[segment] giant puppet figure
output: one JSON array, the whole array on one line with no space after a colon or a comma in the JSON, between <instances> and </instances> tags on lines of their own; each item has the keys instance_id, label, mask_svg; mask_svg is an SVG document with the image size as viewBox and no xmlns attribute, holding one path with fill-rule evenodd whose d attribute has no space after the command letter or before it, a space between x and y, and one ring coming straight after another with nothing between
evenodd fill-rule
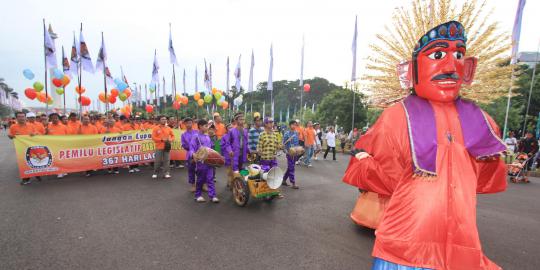
<instances>
[{"instance_id":1,"label":"giant puppet figure","mask_svg":"<svg viewBox=\"0 0 540 270\"><path fill-rule=\"evenodd\" d=\"M470 84L474 76L477 60L466 56L466 31L459 22L451 21L435 27L421 37L412 54L412 60L405 65L412 93L402 101L386 109L371 130L356 143L357 154L352 158L343 180L354 187L389 197L382 219L376 231L376 238L372 254L375 258L372 269L501 269L483 254L476 225L476 205L478 193L492 193L504 191L506 187L506 171L504 163L498 156L507 148L498 136L499 130L493 120L475 104L460 97L459 92L462 84Z\"/></svg>"}]
</instances>

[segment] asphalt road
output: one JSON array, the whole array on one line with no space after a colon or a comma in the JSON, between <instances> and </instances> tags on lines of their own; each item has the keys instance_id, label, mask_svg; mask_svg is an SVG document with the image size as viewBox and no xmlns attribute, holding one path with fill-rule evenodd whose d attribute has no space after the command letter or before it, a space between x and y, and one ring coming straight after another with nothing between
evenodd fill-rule
<instances>
[{"instance_id":1,"label":"asphalt road","mask_svg":"<svg viewBox=\"0 0 540 270\"><path fill-rule=\"evenodd\" d=\"M299 190L284 189L285 198L274 202L252 201L244 208L237 207L225 187L224 171L219 169L217 188L221 203L195 203L186 180L186 169L174 169L172 180L152 180L149 167L136 174L129 174L124 170L118 175L98 175L88 178L74 173L61 180L50 177L41 182L20 187L12 143L3 135L0 140L0 269L270 269L370 269L372 259L370 255L374 237L373 231L353 225L348 216L357 198L357 190L340 182L349 157L338 155L339 162L314 161L314 168L297 167ZM540 269L540 179L533 179L532 184L512 184L505 193L480 196L478 206L478 225L485 253L505 269ZM283 169L287 164L280 159L280 165Z\"/></svg>"}]
</instances>

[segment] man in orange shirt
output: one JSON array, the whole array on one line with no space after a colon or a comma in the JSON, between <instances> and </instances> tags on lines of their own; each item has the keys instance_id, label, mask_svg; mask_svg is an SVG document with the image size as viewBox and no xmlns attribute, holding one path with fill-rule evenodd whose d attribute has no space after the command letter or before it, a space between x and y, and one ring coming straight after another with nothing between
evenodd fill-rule
<instances>
[{"instance_id":1,"label":"man in orange shirt","mask_svg":"<svg viewBox=\"0 0 540 270\"><path fill-rule=\"evenodd\" d=\"M17 112L16 115L16 123L11 125L9 131L8 136L11 140L12 139L19 135L28 135L33 136L38 134L34 131L34 126L27 123L27 120L24 112ZM22 185L26 185L31 183L31 182L30 178L23 178L21 182L19 183ZM40 181L41 181L41 177L35 177Z\"/></svg>"},{"instance_id":2,"label":"man in orange shirt","mask_svg":"<svg viewBox=\"0 0 540 270\"><path fill-rule=\"evenodd\" d=\"M35 113L31 112L28 112L26 115L27 120L27 124L33 126L36 135L44 135L45 133L45 129L42 123L37 121L36 122L36 117Z\"/></svg>"},{"instance_id":3,"label":"man in orange shirt","mask_svg":"<svg viewBox=\"0 0 540 270\"><path fill-rule=\"evenodd\" d=\"M112 118L108 118L110 119L105 120L105 124L102 130L100 130L100 134L117 133L123 133L121 132L123 131L116 127L115 122L116 121ZM109 174L113 173L115 174L119 174L119 172L118 167L112 167L114 168L109 168L108 171Z\"/></svg>"},{"instance_id":4,"label":"man in orange shirt","mask_svg":"<svg viewBox=\"0 0 540 270\"><path fill-rule=\"evenodd\" d=\"M68 129L67 130L69 135L74 135L79 134L79 129L81 125L80 121L77 118L77 114L75 113L70 113L68 123L67 121L67 125Z\"/></svg>"},{"instance_id":5,"label":"man in orange shirt","mask_svg":"<svg viewBox=\"0 0 540 270\"><path fill-rule=\"evenodd\" d=\"M88 115L84 115L82 118L82 123L80 127L79 126L78 134L85 135L99 134L98 133L98 131L96 127L90 123L90 118ZM91 172L93 171L86 171L86 177L87 177L91 176Z\"/></svg>"},{"instance_id":6,"label":"man in orange shirt","mask_svg":"<svg viewBox=\"0 0 540 270\"><path fill-rule=\"evenodd\" d=\"M49 135L66 135L68 134L67 127L60 122L60 117L57 113L53 113L49 115L49 117L50 123L47 125L46 130L46 134Z\"/></svg>"},{"instance_id":7,"label":"man in orange shirt","mask_svg":"<svg viewBox=\"0 0 540 270\"><path fill-rule=\"evenodd\" d=\"M174 139L174 135L172 129L166 126L167 122L167 116L159 116L159 126L155 127L152 132L152 138L155 144L156 151L155 152L154 169L154 173L152 176L153 179L157 179L159 170L162 169L164 172L164 178L170 178L170 149L171 143Z\"/></svg>"},{"instance_id":8,"label":"man in orange shirt","mask_svg":"<svg viewBox=\"0 0 540 270\"><path fill-rule=\"evenodd\" d=\"M214 124L216 131L215 133L219 140L220 139L227 133L227 130L224 123L223 124L222 119L219 113L215 112L213 117L214 119Z\"/></svg>"},{"instance_id":9,"label":"man in orange shirt","mask_svg":"<svg viewBox=\"0 0 540 270\"><path fill-rule=\"evenodd\" d=\"M308 121L306 127L304 134L304 139L305 151L306 155L304 161L304 165L309 166L307 167L312 167L311 163L311 159L313 155L314 152L315 142L316 131L314 129L311 121Z\"/></svg>"}]
</instances>

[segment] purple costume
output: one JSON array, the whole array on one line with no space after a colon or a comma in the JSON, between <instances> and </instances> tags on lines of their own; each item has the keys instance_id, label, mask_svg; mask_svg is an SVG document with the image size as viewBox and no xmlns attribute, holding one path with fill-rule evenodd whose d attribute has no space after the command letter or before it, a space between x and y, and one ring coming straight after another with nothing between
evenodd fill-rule
<instances>
[{"instance_id":1,"label":"purple costume","mask_svg":"<svg viewBox=\"0 0 540 270\"><path fill-rule=\"evenodd\" d=\"M205 183L207 184L208 192L208 197L212 198L216 197L215 187L213 179L214 171L212 167L205 164L201 161L194 163L197 178L195 194L195 198L201 197L202 193L202 188ZM190 149L187 154L191 157L201 146L212 148L212 142L209 136L205 134L197 133L192 136L190 143Z\"/></svg>"},{"instance_id":2,"label":"purple costume","mask_svg":"<svg viewBox=\"0 0 540 270\"><path fill-rule=\"evenodd\" d=\"M227 132L221 139L221 154L225 159L225 166L227 167L231 165L230 157L227 151L228 151L226 148L228 144L229 136L229 135Z\"/></svg>"},{"instance_id":3,"label":"purple costume","mask_svg":"<svg viewBox=\"0 0 540 270\"><path fill-rule=\"evenodd\" d=\"M271 169L278 166L277 160L275 159L271 159L273 160L260 160L261 169L265 172L267 172ZM294 183L294 179L290 181ZM294 176L292 177L294 178Z\"/></svg>"},{"instance_id":4,"label":"purple costume","mask_svg":"<svg viewBox=\"0 0 540 270\"><path fill-rule=\"evenodd\" d=\"M186 158L187 158L188 180L189 184L194 184L195 182L195 164L191 162L191 154L195 152L190 152L190 143L192 138L197 134L197 130L187 130L182 134L181 138L181 142L182 148L186 150L188 154Z\"/></svg>"},{"instance_id":5,"label":"purple costume","mask_svg":"<svg viewBox=\"0 0 540 270\"><path fill-rule=\"evenodd\" d=\"M248 133L246 129L242 129L240 132L237 128L232 128L227 134L228 140L226 146L226 153L228 156L230 152L233 152L232 165L233 171L239 171L243 168L243 164L247 162L248 144Z\"/></svg>"}]
</instances>

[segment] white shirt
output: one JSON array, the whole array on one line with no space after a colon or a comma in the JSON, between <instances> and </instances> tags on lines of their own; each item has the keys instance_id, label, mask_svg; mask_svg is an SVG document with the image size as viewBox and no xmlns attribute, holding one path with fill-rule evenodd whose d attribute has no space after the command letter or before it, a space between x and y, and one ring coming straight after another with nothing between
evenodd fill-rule
<instances>
[{"instance_id":1,"label":"white shirt","mask_svg":"<svg viewBox=\"0 0 540 270\"><path fill-rule=\"evenodd\" d=\"M326 133L326 138L328 147L335 147L336 145L336 141L335 143L336 136L334 132L329 131L329 132Z\"/></svg>"},{"instance_id":2,"label":"white shirt","mask_svg":"<svg viewBox=\"0 0 540 270\"><path fill-rule=\"evenodd\" d=\"M515 152L517 147L517 139L515 137L511 138L509 137L505 139L505 143L512 152Z\"/></svg>"}]
</instances>

